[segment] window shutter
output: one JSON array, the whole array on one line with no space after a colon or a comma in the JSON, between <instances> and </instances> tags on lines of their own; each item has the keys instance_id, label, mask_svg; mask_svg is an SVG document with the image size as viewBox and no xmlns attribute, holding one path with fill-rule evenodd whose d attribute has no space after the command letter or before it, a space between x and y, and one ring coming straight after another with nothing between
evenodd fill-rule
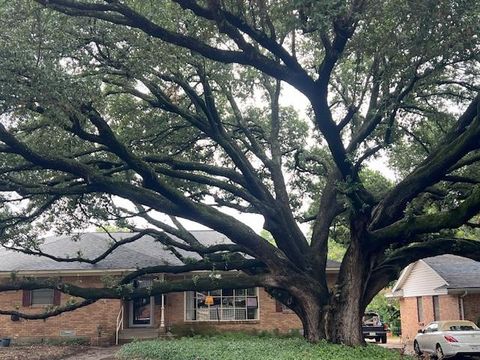
<instances>
[{"instance_id":1,"label":"window shutter","mask_svg":"<svg viewBox=\"0 0 480 360\"><path fill-rule=\"evenodd\" d=\"M30 307L32 303L32 297L31 290L23 290L22 299L22 306L25 307Z\"/></svg>"},{"instance_id":2,"label":"window shutter","mask_svg":"<svg viewBox=\"0 0 480 360\"><path fill-rule=\"evenodd\" d=\"M54 288L53 299L53 305L57 306L60 305L61 301L61 292L59 290L55 289Z\"/></svg>"},{"instance_id":3,"label":"window shutter","mask_svg":"<svg viewBox=\"0 0 480 360\"><path fill-rule=\"evenodd\" d=\"M282 303L277 300L275 300L276 308L276 312L283 312L283 308Z\"/></svg>"}]
</instances>

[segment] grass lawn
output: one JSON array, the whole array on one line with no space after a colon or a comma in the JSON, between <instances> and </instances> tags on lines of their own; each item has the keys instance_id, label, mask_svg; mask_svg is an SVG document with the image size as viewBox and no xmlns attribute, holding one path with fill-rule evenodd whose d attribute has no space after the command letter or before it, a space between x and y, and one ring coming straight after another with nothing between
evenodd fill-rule
<instances>
[{"instance_id":1,"label":"grass lawn","mask_svg":"<svg viewBox=\"0 0 480 360\"><path fill-rule=\"evenodd\" d=\"M401 356L398 352L382 348L372 344L362 347L353 348L345 346L328 344L323 342L315 345L310 344L300 338L260 337L241 335L225 335L227 336L203 337L186 337L173 340L169 340L134 342L123 346L117 354L118 358L124 360L235 360L342 360L357 360L361 359L378 360L413 360L413 357Z\"/></svg>"}]
</instances>

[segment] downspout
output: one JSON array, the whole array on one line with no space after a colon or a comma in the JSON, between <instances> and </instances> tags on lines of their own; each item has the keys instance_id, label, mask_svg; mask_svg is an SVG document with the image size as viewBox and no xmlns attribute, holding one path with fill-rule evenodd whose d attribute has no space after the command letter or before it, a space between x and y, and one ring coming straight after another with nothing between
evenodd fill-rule
<instances>
[{"instance_id":1,"label":"downspout","mask_svg":"<svg viewBox=\"0 0 480 360\"><path fill-rule=\"evenodd\" d=\"M460 303L460 308L461 312L460 317L461 315L461 320L463 320L465 319L464 304L464 297L468 294L468 290L464 290L464 292L460 297L459 295Z\"/></svg>"},{"instance_id":2,"label":"downspout","mask_svg":"<svg viewBox=\"0 0 480 360\"><path fill-rule=\"evenodd\" d=\"M162 293L161 296L161 303L160 322L160 326L164 332L165 328L165 294ZM161 278L162 282L166 281L165 280L165 275L163 272Z\"/></svg>"}]
</instances>

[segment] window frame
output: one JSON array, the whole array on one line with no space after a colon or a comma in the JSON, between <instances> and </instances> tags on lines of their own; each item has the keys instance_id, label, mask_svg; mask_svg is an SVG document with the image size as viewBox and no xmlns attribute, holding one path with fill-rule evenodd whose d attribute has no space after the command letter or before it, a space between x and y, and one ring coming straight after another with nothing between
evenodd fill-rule
<instances>
[{"instance_id":1,"label":"window frame","mask_svg":"<svg viewBox=\"0 0 480 360\"><path fill-rule=\"evenodd\" d=\"M462 296L458 296L458 304L459 316L460 320L465 320L464 302L464 298Z\"/></svg>"},{"instance_id":2,"label":"window frame","mask_svg":"<svg viewBox=\"0 0 480 360\"><path fill-rule=\"evenodd\" d=\"M441 312L440 309L440 305L439 296L438 295L434 295L433 297L432 295L432 301L433 313L434 321L440 321L440 316Z\"/></svg>"},{"instance_id":3,"label":"window frame","mask_svg":"<svg viewBox=\"0 0 480 360\"><path fill-rule=\"evenodd\" d=\"M423 298L422 296L418 296L416 297L416 301L417 319L418 323L423 323L424 321L424 315Z\"/></svg>"},{"instance_id":4,"label":"window frame","mask_svg":"<svg viewBox=\"0 0 480 360\"><path fill-rule=\"evenodd\" d=\"M229 290L227 289L221 289L203 292L191 291L184 291L184 322L200 323L201 322L258 322L260 319L260 304L259 287L251 287L253 288L234 289L232 295L223 295L224 290ZM196 314L197 319L188 319L188 312L195 312L198 308L197 297L197 293L208 293L204 296L212 296L215 298L220 298L220 305L217 309L220 318L214 319L210 318L212 304L207 306L209 317L208 319L198 319L198 314ZM233 309L234 317L236 313L236 296L245 298L245 306L237 309L245 309L245 314L246 318L242 319L232 319L230 318L224 319L223 298L233 298L233 307L228 307L225 309ZM249 307L256 310L256 314L255 318L248 318L248 298L253 298L256 302L257 307ZM189 292L193 298L193 308L190 307L187 300L188 294ZM250 289L254 289L256 295L248 295L247 290ZM236 295L236 291L245 290L245 295ZM220 291L220 294L210 294Z\"/></svg>"}]
</instances>

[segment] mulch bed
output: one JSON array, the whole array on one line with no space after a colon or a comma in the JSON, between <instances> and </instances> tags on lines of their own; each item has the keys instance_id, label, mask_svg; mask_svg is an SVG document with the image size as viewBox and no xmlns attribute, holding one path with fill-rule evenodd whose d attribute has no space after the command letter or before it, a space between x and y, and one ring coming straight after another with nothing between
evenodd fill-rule
<instances>
[{"instance_id":1,"label":"mulch bed","mask_svg":"<svg viewBox=\"0 0 480 360\"><path fill-rule=\"evenodd\" d=\"M85 351L88 347L78 346L60 346L38 345L31 346L20 346L0 347L0 360L59 360L71 355L77 354Z\"/></svg>"}]
</instances>

